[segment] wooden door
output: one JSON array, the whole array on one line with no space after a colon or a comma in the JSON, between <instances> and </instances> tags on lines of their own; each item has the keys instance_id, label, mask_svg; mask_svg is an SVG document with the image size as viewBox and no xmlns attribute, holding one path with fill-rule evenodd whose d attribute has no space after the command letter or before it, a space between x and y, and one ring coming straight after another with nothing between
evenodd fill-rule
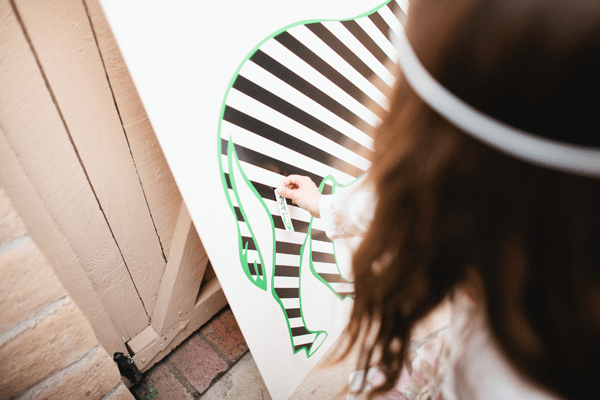
<instances>
[{"instance_id":1,"label":"wooden door","mask_svg":"<svg viewBox=\"0 0 600 400\"><path fill-rule=\"evenodd\" d=\"M99 340L107 351L129 353L142 371L156 363L227 303L211 268L205 271L209 262L153 131L149 121L97 0L0 0L0 181L26 223L33 238L52 264L67 290L91 323Z\"/></svg>"}]
</instances>

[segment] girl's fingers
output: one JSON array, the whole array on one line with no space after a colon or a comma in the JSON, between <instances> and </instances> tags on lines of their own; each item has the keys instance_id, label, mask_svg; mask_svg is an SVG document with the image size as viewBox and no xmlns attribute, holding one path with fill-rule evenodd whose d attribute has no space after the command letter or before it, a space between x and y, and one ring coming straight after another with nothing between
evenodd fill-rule
<instances>
[{"instance_id":1,"label":"girl's fingers","mask_svg":"<svg viewBox=\"0 0 600 400\"><path fill-rule=\"evenodd\" d=\"M283 188L277 188L277 192L282 196L288 198L292 198L293 194L293 191L290 189L286 187L281 187Z\"/></svg>"},{"instance_id":2,"label":"girl's fingers","mask_svg":"<svg viewBox=\"0 0 600 400\"><path fill-rule=\"evenodd\" d=\"M287 198L292 199L293 203L297 204L296 200L309 196L313 192L318 191L310 178L298 175L289 175L280 182L276 188L278 194Z\"/></svg>"},{"instance_id":3,"label":"girl's fingers","mask_svg":"<svg viewBox=\"0 0 600 400\"><path fill-rule=\"evenodd\" d=\"M292 189L294 186L290 181L288 176L281 181L279 183L276 188L278 193L282 195L283 195L282 190L288 189Z\"/></svg>"}]
</instances>

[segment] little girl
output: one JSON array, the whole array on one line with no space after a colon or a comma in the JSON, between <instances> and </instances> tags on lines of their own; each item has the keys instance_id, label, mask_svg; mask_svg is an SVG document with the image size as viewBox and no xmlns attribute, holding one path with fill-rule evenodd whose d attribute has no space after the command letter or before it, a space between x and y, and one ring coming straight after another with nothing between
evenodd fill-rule
<instances>
[{"instance_id":1,"label":"little girl","mask_svg":"<svg viewBox=\"0 0 600 400\"><path fill-rule=\"evenodd\" d=\"M365 237L353 257L356 297L348 331L352 344L361 348L358 369L378 366L384 377L368 395L380 395L395 387L405 398L460 399L599 399L600 356L600 110L600 2L592 0L563 1L553 0L412 0L405 37L399 37L401 75L387 116L375 136L375 156L364 186L344 196L321 196L312 180L294 175L283 179L277 190L314 216L324 218L331 237L354 235ZM426 376L415 374L415 356L408 347L414 325L448 297L454 305L454 317ZM398 389L409 375L423 385Z\"/></svg>"}]
</instances>

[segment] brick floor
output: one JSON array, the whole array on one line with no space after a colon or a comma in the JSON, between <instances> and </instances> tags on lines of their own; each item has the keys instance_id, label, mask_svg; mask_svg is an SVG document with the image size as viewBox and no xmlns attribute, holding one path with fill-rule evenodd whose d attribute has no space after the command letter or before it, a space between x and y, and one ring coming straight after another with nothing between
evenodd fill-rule
<instances>
[{"instance_id":1,"label":"brick floor","mask_svg":"<svg viewBox=\"0 0 600 400\"><path fill-rule=\"evenodd\" d=\"M203 393L210 385L215 378L228 370L229 366L220 356L206 341L196 334L193 335L168 357L175 367L181 374L199 393Z\"/></svg>"},{"instance_id":2,"label":"brick floor","mask_svg":"<svg viewBox=\"0 0 600 400\"><path fill-rule=\"evenodd\" d=\"M226 356L230 362L236 362L248 351L248 347L244 339L231 310L227 307L219 316L219 318L215 318L210 321L200 329L200 335L206 339L208 343L212 343L216 349Z\"/></svg>"},{"instance_id":3,"label":"brick floor","mask_svg":"<svg viewBox=\"0 0 600 400\"><path fill-rule=\"evenodd\" d=\"M142 381L130 389L135 398L139 400L155 399L160 400L186 400L199 399L208 388L213 385L247 352L248 348L230 308L226 307L164 359L145 373Z\"/></svg>"},{"instance_id":4,"label":"brick floor","mask_svg":"<svg viewBox=\"0 0 600 400\"><path fill-rule=\"evenodd\" d=\"M193 400L199 396L195 393L190 393L182 382L178 378L174 372L171 364L163 360L152 368L146 375L144 381L130 389L135 398L146 400L151 397L154 391L157 399L182 400Z\"/></svg>"}]
</instances>

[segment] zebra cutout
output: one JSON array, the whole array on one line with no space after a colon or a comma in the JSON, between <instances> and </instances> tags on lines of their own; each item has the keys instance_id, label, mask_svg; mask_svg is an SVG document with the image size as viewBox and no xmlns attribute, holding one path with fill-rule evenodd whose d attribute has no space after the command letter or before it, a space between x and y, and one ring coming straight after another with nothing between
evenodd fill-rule
<instances>
[{"instance_id":1,"label":"zebra cutout","mask_svg":"<svg viewBox=\"0 0 600 400\"><path fill-rule=\"evenodd\" d=\"M268 292L279 303L290 337L293 353L304 351L307 357L312 356L327 337L327 313L336 312L320 306L322 299L334 297L336 306L349 312L352 306L353 286L347 273L342 273L337 262L335 243L326 237L321 221L287 201L294 231L286 231L272 189L288 174L308 175L324 194L333 194L337 188L354 183L368 170L373 152L372 132L388 108L387 94L393 85L397 52L391 41L406 19L408 2L400 0L391 0L361 16L349 20L302 23L283 29L262 42L240 66L225 97L220 124L218 146L221 177L227 200L237 223L240 262L242 271L256 288Z\"/></svg>"}]
</instances>

